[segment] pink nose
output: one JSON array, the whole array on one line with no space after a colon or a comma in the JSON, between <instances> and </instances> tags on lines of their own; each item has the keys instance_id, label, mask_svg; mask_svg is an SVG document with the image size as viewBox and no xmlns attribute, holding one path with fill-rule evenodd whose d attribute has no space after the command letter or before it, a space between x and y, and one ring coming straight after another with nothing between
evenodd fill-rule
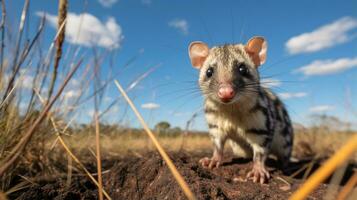
<instances>
[{"instance_id":1,"label":"pink nose","mask_svg":"<svg viewBox=\"0 0 357 200\"><path fill-rule=\"evenodd\" d=\"M222 101L227 102L231 100L235 95L235 93L231 85L227 85L225 84L220 86L218 92L218 96Z\"/></svg>"}]
</instances>

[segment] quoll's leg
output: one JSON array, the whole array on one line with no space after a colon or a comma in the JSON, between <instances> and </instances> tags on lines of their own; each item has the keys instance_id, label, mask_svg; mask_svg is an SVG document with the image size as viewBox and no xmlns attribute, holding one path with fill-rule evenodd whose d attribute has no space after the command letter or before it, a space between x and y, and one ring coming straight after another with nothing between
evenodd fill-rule
<instances>
[{"instance_id":1,"label":"quoll's leg","mask_svg":"<svg viewBox=\"0 0 357 200\"><path fill-rule=\"evenodd\" d=\"M239 139L232 140L228 140L228 142L230 145L235 156L238 158L250 159L253 158L253 153L252 148L245 140L238 138Z\"/></svg>"},{"instance_id":2,"label":"quoll's leg","mask_svg":"<svg viewBox=\"0 0 357 200\"><path fill-rule=\"evenodd\" d=\"M270 178L270 174L268 170L267 170L265 166L265 162L267 157L267 151L263 148L257 145L253 145L254 156L253 157L253 167L251 171L249 173L248 171L247 177L248 179L252 179L254 182L258 182L262 184L264 184Z\"/></svg>"},{"instance_id":3,"label":"quoll's leg","mask_svg":"<svg viewBox=\"0 0 357 200\"><path fill-rule=\"evenodd\" d=\"M213 168L217 168L221 165L223 154L224 153L215 149L212 157L211 158L207 157L205 157L201 159L199 160L201 161L199 161L202 166L208 168L212 169Z\"/></svg>"},{"instance_id":4,"label":"quoll's leg","mask_svg":"<svg viewBox=\"0 0 357 200\"><path fill-rule=\"evenodd\" d=\"M270 177L270 172L266 169L265 164L270 148L271 148L272 136L269 131L265 130L252 129L247 131L248 142L251 144L253 151L253 167L251 171L247 174L247 179L251 179L255 182L258 182L262 184L266 182L267 182Z\"/></svg>"},{"instance_id":5,"label":"quoll's leg","mask_svg":"<svg viewBox=\"0 0 357 200\"><path fill-rule=\"evenodd\" d=\"M210 132L214 146L214 150L213 154L211 158L207 157L200 159L199 163L204 167L212 169L213 168L218 168L222 163L223 154L224 146L226 140L224 136L223 138L221 133L220 135L220 133L216 127L213 131L211 127Z\"/></svg>"}]
</instances>

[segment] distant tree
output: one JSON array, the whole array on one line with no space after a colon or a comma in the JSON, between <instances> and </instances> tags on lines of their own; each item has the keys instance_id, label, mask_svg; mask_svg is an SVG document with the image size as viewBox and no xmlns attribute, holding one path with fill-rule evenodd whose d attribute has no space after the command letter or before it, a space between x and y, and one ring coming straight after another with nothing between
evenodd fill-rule
<instances>
[{"instance_id":1,"label":"distant tree","mask_svg":"<svg viewBox=\"0 0 357 200\"><path fill-rule=\"evenodd\" d=\"M171 134L176 135L180 134L182 131L180 127L173 127L175 128L171 128L170 131Z\"/></svg>"},{"instance_id":2,"label":"distant tree","mask_svg":"<svg viewBox=\"0 0 357 200\"><path fill-rule=\"evenodd\" d=\"M160 121L162 122L157 123L154 128L156 132L160 134L161 133L167 133L171 126L168 122L164 121Z\"/></svg>"},{"instance_id":3,"label":"distant tree","mask_svg":"<svg viewBox=\"0 0 357 200\"><path fill-rule=\"evenodd\" d=\"M181 128L179 127L172 127L174 128L170 128L169 133L170 136L177 136L181 134L182 132Z\"/></svg>"}]
</instances>

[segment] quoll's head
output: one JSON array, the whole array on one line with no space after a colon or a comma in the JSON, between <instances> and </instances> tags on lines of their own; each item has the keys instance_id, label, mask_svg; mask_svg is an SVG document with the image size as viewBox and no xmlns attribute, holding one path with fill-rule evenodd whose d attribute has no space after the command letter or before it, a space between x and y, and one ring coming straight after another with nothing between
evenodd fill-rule
<instances>
[{"instance_id":1,"label":"quoll's head","mask_svg":"<svg viewBox=\"0 0 357 200\"><path fill-rule=\"evenodd\" d=\"M238 100L257 95L257 90L259 87L259 75L257 68L266 61L267 43L263 37L253 37L245 45L241 44L230 44L209 48L207 44L199 41L193 42L189 45L189 55L192 65L196 68L200 70L199 81L200 88L206 97L218 102L226 104L239 102Z\"/></svg>"}]
</instances>

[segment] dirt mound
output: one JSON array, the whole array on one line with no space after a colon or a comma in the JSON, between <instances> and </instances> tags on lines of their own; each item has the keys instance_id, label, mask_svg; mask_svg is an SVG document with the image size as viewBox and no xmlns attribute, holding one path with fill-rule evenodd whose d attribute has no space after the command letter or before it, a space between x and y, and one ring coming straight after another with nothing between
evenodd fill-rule
<instances>
[{"instance_id":1,"label":"dirt mound","mask_svg":"<svg viewBox=\"0 0 357 200\"><path fill-rule=\"evenodd\" d=\"M98 194L96 186L88 179L84 177L80 178L75 178L72 182L71 186L67 188L65 181L61 180L38 183L38 184L34 185L25 191L20 194L17 199L35 200L50 199L64 200L77 199L97 199ZM9 199L13 199L11 195Z\"/></svg>"},{"instance_id":2,"label":"dirt mound","mask_svg":"<svg viewBox=\"0 0 357 200\"><path fill-rule=\"evenodd\" d=\"M264 185L257 184L250 181L244 181L246 174L251 166L250 161L228 158L222 167L218 169L210 170L204 169L198 164L198 160L204 155L193 155L185 153L177 154L170 154L175 164L196 195L198 199L286 199L299 185L299 181L295 179L293 185L289 185L284 179L281 171L272 169L272 173L273 177L268 184ZM155 153L151 153L141 158L138 157L125 160L119 162L112 168L110 173L104 176L106 188L114 199L185 199L181 190L173 178L165 164L159 155ZM322 185L310 196L320 198L327 186Z\"/></svg>"},{"instance_id":3,"label":"dirt mound","mask_svg":"<svg viewBox=\"0 0 357 200\"><path fill-rule=\"evenodd\" d=\"M203 168L198 164L198 160L203 156L208 156L208 153L197 153L193 154L185 153L171 153L170 156L181 173L198 199L287 199L290 194L299 186L301 181L296 179L289 179L283 175L281 171L275 168L275 163L269 160L268 164L272 177L267 185L263 185L244 180L245 175L251 167L251 162L245 160L235 159L228 155L223 165L218 169L210 170ZM151 153L129 155L121 159L106 161L103 168L108 171L103 176L103 183L106 190L113 199L186 199L180 188L172 176L166 165L157 153L149 152ZM96 187L88 178L84 177L74 176L70 187L66 187L65 180L59 179L54 181L40 182L16 195L20 199L97 199L97 191ZM322 185L310 196L314 198L321 199L328 186ZM88 168L95 169L92 165Z\"/></svg>"}]
</instances>

